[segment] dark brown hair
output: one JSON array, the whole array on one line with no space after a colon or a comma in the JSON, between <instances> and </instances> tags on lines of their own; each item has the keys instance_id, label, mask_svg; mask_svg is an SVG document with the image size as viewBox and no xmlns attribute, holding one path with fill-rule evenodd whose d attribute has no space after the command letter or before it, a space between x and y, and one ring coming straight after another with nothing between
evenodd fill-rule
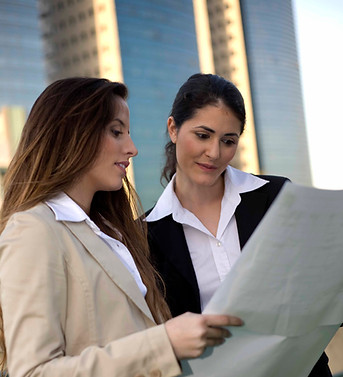
<instances>
[{"instance_id":1,"label":"dark brown hair","mask_svg":"<svg viewBox=\"0 0 343 377\"><path fill-rule=\"evenodd\" d=\"M4 199L0 214L0 233L2 232L10 216L16 212L26 210L49 199L58 193L68 189L90 167L97 156L104 129L116 114L116 98L120 97L127 100L128 91L124 84L96 78L70 78L57 81L48 86L38 98L33 106L23 130L17 150L4 177ZM137 194L126 177L123 186L119 191L108 192L100 191L96 193L91 204L90 217L104 232L116 239L117 233L113 227L122 235L121 240L130 250L147 290L146 301L157 323L170 317L170 312L158 288L159 276L150 263L146 232L146 224L140 216L143 212ZM5 348L1 308L0 310L0 349Z\"/></svg>"}]
</instances>

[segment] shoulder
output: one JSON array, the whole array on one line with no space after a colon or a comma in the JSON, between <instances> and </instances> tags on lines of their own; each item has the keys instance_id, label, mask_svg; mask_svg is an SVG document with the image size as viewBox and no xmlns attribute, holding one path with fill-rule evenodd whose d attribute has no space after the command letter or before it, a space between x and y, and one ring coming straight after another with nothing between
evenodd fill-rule
<instances>
[{"instance_id":1,"label":"shoulder","mask_svg":"<svg viewBox=\"0 0 343 377\"><path fill-rule=\"evenodd\" d=\"M258 177L266 180L273 184L281 184L281 187L285 182L290 181L290 179L286 177L282 176L270 175L255 175Z\"/></svg>"},{"instance_id":2,"label":"shoulder","mask_svg":"<svg viewBox=\"0 0 343 377\"><path fill-rule=\"evenodd\" d=\"M16 276L27 276L28 273L39 277L48 276L55 272L61 276L65 268L65 263L67 251L62 236L62 230L63 225L58 223L54 218L54 215L48 207L44 204L39 204L31 209L13 214L0 236L0 264L1 278L11 282L10 277L14 270Z\"/></svg>"},{"instance_id":3,"label":"shoulder","mask_svg":"<svg viewBox=\"0 0 343 377\"><path fill-rule=\"evenodd\" d=\"M245 192L240 194L242 199L239 207L243 207L243 204L254 207L256 207L258 203L264 203L264 210L267 210L271 204L275 199L278 195L285 183L290 181L288 178L280 176L268 175L255 175L258 177L263 179L267 181L264 185L252 191Z\"/></svg>"},{"instance_id":4,"label":"shoulder","mask_svg":"<svg viewBox=\"0 0 343 377\"><path fill-rule=\"evenodd\" d=\"M22 211L14 213L9 219L3 232L1 235L1 237L8 232L12 230L17 230L24 231L29 228L33 233L41 232L50 228L57 224L57 222L53 213L47 205L43 203L39 203L39 204L27 210Z\"/></svg>"},{"instance_id":5,"label":"shoulder","mask_svg":"<svg viewBox=\"0 0 343 377\"><path fill-rule=\"evenodd\" d=\"M174 226L181 225L174 221L174 220L171 213L169 215L153 221L147 221L148 232L151 233L151 232L156 230L160 231L164 229L171 227L169 226ZM146 217L154 208L155 207L152 208L146 212Z\"/></svg>"},{"instance_id":6,"label":"shoulder","mask_svg":"<svg viewBox=\"0 0 343 377\"><path fill-rule=\"evenodd\" d=\"M32 252L36 257L40 254L43 254L43 250L56 250L56 248L61 248L61 231L64 227L62 223L57 222L53 213L48 206L43 203L41 203L27 210L18 212L12 215L8 221L5 228L0 236L0 251L9 250L20 250L20 255L28 255Z\"/></svg>"},{"instance_id":7,"label":"shoulder","mask_svg":"<svg viewBox=\"0 0 343 377\"><path fill-rule=\"evenodd\" d=\"M148 240L151 250L158 244L168 245L175 244L182 244L184 241L184 233L182 224L179 223L174 220L172 214L166 216L156 220L147 222L148 234Z\"/></svg>"},{"instance_id":8,"label":"shoulder","mask_svg":"<svg viewBox=\"0 0 343 377\"><path fill-rule=\"evenodd\" d=\"M278 194L278 193L286 182L290 182L290 181L287 177L270 175L257 175L257 177L261 178L269 182L267 183L258 189L257 190L257 191L266 192L270 194Z\"/></svg>"},{"instance_id":9,"label":"shoulder","mask_svg":"<svg viewBox=\"0 0 343 377\"><path fill-rule=\"evenodd\" d=\"M50 221L48 220L50 219L54 221L55 217L53 213L50 209L45 203L41 202L33 207L22 211L16 212L10 217L9 222L20 219L30 219L33 221L39 221L42 219Z\"/></svg>"}]
</instances>

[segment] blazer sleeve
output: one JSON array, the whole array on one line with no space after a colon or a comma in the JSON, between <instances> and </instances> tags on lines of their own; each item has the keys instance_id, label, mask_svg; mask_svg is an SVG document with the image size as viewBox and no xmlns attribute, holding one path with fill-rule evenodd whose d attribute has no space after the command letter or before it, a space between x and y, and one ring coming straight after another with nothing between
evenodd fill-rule
<instances>
[{"instance_id":1,"label":"blazer sleeve","mask_svg":"<svg viewBox=\"0 0 343 377\"><path fill-rule=\"evenodd\" d=\"M155 326L112 341L102 347L95 344L86 346L79 355L66 356L64 326L65 326L68 301L77 298L68 296L68 283L64 250L67 246L55 235L53 227L31 214L23 213L13 216L0 238L0 300L3 313L4 330L8 359L8 370L11 377L45 376L50 377L68 376L72 377L131 376L148 376L152 375L175 376L181 373L179 364L172 349L164 325ZM113 318L113 326L123 326Z\"/></svg>"}]
</instances>

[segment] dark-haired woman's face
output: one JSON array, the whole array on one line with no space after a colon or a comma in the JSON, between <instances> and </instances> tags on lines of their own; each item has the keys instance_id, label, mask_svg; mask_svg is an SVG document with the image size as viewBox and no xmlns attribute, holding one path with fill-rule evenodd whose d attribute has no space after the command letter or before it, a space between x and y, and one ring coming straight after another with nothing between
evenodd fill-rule
<instances>
[{"instance_id":1,"label":"dark-haired woman's face","mask_svg":"<svg viewBox=\"0 0 343 377\"><path fill-rule=\"evenodd\" d=\"M168 120L168 128L171 139L176 145L177 171L178 180L191 185L212 186L218 183L221 179L221 175L233 158L236 152L241 131L241 123L231 110L220 102L218 105L209 105L197 111L194 117L184 122L178 131L171 116Z\"/></svg>"}]
</instances>

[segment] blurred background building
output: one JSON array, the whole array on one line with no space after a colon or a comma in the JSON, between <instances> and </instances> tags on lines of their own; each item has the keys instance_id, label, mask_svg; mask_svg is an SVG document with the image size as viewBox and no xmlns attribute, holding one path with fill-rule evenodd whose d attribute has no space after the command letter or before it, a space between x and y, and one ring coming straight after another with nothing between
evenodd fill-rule
<instances>
[{"instance_id":1,"label":"blurred background building","mask_svg":"<svg viewBox=\"0 0 343 377\"><path fill-rule=\"evenodd\" d=\"M276 0L271 1L263 0L241 0L242 18L244 26L246 46L256 128L260 166L263 172L270 174L280 174L290 177L296 182L304 184L311 184L311 179L308 144L305 123L302 91L300 81L299 64L295 33L294 18L292 7L292 1Z\"/></svg>"},{"instance_id":2,"label":"blurred background building","mask_svg":"<svg viewBox=\"0 0 343 377\"><path fill-rule=\"evenodd\" d=\"M36 98L45 86L42 43L38 19L38 10L36 0L0 0L0 187L3 175L14 151L28 112ZM1 201L1 190L0 192L0 203Z\"/></svg>"},{"instance_id":3,"label":"blurred background building","mask_svg":"<svg viewBox=\"0 0 343 377\"><path fill-rule=\"evenodd\" d=\"M0 109L0 166L1 180L14 153L21 133L22 127L26 119L27 114L26 109L22 106L13 106L2 106Z\"/></svg>"},{"instance_id":4,"label":"blurred background building","mask_svg":"<svg viewBox=\"0 0 343 377\"><path fill-rule=\"evenodd\" d=\"M0 0L0 106L21 106L26 109L30 109L34 100L45 86L41 34L37 15L38 9L36 0Z\"/></svg>"},{"instance_id":5,"label":"blurred background building","mask_svg":"<svg viewBox=\"0 0 343 377\"><path fill-rule=\"evenodd\" d=\"M162 190L159 182L159 175L163 162L163 146L166 140L165 133L166 120L178 87L192 74L199 71L217 73L234 82L242 92L247 106L247 126L233 165L248 172L284 175L301 184L311 184L311 178L307 143L291 0L274 0L272 7L268 0L250 1L226 0L163 0L39 0L40 16L44 46L46 70L48 82L61 78L75 75L98 76L123 81L128 85L130 92L129 102L131 113L132 135L140 154L134 161L134 178L136 187L145 208L152 207Z\"/></svg>"},{"instance_id":6,"label":"blurred background building","mask_svg":"<svg viewBox=\"0 0 343 377\"><path fill-rule=\"evenodd\" d=\"M163 162L163 147L166 141L166 121L174 98L178 88L190 75L197 72L216 73L234 82L241 91L245 99L247 110L247 127L232 165L247 172L284 175L290 177L294 182L310 185L311 179L292 9L292 0L275 0L271 3L267 0L186 0L38 0L38 12L35 1L0 1L2 5L12 26L4 28L10 37L3 39L4 47L13 39L11 59L5 63L0 75L7 77L1 84L14 91L13 98L10 102L1 97L0 106L11 104L27 107L33 103L43 85L44 75L48 84L57 79L76 75L106 77L112 80L123 81L128 85L130 94L129 103L131 114L131 132L140 154L134 159L132 172L137 190L146 209L154 204L163 189L158 180ZM45 72L42 66L42 52L44 56ZM17 34L10 31L13 27Z\"/></svg>"}]
</instances>

